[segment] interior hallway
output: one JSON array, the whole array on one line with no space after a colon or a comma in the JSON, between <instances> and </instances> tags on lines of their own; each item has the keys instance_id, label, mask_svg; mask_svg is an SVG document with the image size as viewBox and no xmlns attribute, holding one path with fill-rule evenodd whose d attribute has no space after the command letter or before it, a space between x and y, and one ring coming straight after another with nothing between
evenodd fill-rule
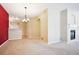
<instances>
[{"instance_id":1,"label":"interior hallway","mask_svg":"<svg viewBox=\"0 0 79 59\"><path fill-rule=\"evenodd\" d=\"M7 41L7 43L3 45L0 49L0 54L3 55L49 55L47 54L52 55L61 55L68 54L66 55L71 54L71 55L74 54L79 54L79 46L78 48L74 48L74 46L69 45L71 44L60 43L56 44L58 43L54 44L52 44L50 45L46 44L40 40L36 39L23 39L21 40L11 40Z\"/></svg>"}]
</instances>

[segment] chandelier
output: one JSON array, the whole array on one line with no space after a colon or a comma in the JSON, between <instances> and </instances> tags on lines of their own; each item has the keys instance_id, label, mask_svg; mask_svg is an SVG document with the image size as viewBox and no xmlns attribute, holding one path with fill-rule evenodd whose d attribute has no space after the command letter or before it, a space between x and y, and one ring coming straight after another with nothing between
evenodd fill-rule
<instances>
[{"instance_id":1,"label":"chandelier","mask_svg":"<svg viewBox=\"0 0 79 59\"><path fill-rule=\"evenodd\" d=\"M30 20L27 16L26 11L27 7L24 7L25 11L25 17L24 15L25 18L21 21L24 22L29 22Z\"/></svg>"}]
</instances>

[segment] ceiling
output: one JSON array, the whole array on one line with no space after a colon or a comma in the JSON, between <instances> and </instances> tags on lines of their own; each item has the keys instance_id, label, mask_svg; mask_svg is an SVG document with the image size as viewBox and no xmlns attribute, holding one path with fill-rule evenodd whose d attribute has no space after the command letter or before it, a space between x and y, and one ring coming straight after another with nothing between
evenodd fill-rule
<instances>
[{"instance_id":1,"label":"ceiling","mask_svg":"<svg viewBox=\"0 0 79 59\"><path fill-rule=\"evenodd\" d=\"M66 8L73 8L77 10L79 10L78 6L79 8L79 4L77 3L62 3L64 4L60 3L62 4L52 3L1 3L2 6L6 9L10 16L19 17L20 18L24 18L25 12L24 6L25 7L26 5L27 9L27 14L29 18L32 17L34 17L38 15L44 10L47 8L49 8L49 7L54 9L58 8L61 9L61 7Z\"/></svg>"},{"instance_id":2,"label":"ceiling","mask_svg":"<svg viewBox=\"0 0 79 59\"><path fill-rule=\"evenodd\" d=\"M1 4L7 11L10 15L11 16L22 18L24 18L25 12L24 6L25 7L26 5L27 9L26 11L28 12L26 12L28 17L33 17L39 15L43 10L47 8L48 7L44 4L42 4L32 3L34 4L30 3L29 4L23 3L4 3L2 4Z\"/></svg>"}]
</instances>

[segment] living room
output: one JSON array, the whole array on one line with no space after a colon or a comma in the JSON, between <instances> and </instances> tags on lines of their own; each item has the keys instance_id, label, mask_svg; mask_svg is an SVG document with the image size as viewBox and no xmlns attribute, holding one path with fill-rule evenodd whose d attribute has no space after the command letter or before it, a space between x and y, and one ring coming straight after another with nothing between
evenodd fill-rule
<instances>
[{"instance_id":1,"label":"living room","mask_svg":"<svg viewBox=\"0 0 79 59\"><path fill-rule=\"evenodd\" d=\"M79 49L79 19L78 21L79 17L79 4L77 3L70 3L72 4L68 3L1 3L0 6L0 11L3 13L0 13L2 21L1 19L0 24L1 24L0 27L3 29L0 29L1 30L0 35L0 46L1 44L0 49L0 54L3 55L17 55L21 54L26 55L30 54L31 55L41 55L39 54L44 55L70 55L74 54L73 55L77 54L78 56L79 52L78 53ZM10 49L11 48L13 49Z\"/></svg>"}]
</instances>

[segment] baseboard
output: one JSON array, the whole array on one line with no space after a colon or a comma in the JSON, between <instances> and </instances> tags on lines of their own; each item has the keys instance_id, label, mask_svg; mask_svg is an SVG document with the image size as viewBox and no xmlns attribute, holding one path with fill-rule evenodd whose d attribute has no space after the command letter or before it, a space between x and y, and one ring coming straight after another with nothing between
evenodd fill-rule
<instances>
[{"instance_id":1,"label":"baseboard","mask_svg":"<svg viewBox=\"0 0 79 59\"><path fill-rule=\"evenodd\" d=\"M60 42L60 40L56 41L47 42L49 43L47 44L51 44Z\"/></svg>"},{"instance_id":2,"label":"baseboard","mask_svg":"<svg viewBox=\"0 0 79 59\"><path fill-rule=\"evenodd\" d=\"M1 45L0 46L1 47L6 43L7 43L8 40L7 40Z\"/></svg>"},{"instance_id":3,"label":"baseboard","mask_svg":"<svg viewBox=\"0 0 79 59\"><path fill-rule=\"evenodd\" d=\"M15 38L13 39L8 39L11 40L18 40L23 38Z\"/></svg>"}]
</instances>

